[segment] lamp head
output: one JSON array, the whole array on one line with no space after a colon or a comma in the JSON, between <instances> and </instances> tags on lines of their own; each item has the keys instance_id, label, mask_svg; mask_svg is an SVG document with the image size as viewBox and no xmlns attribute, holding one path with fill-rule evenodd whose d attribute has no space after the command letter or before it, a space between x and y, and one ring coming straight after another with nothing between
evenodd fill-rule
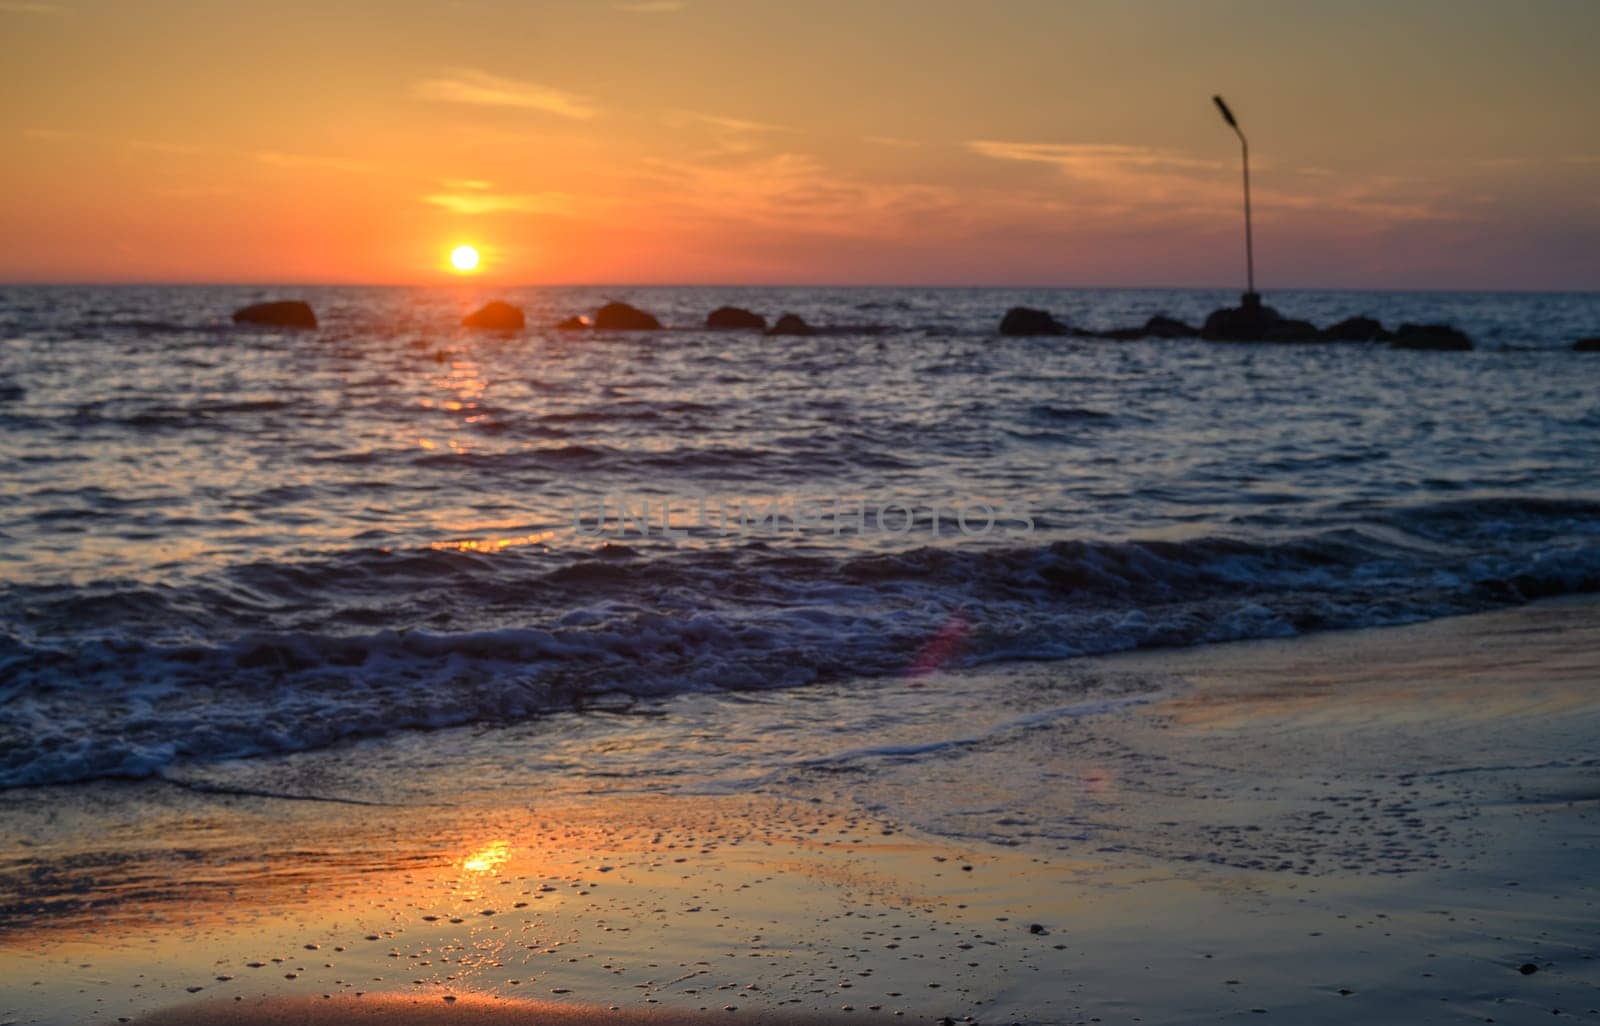
<instances>
[{"instance_id":1,"label":"lamp head","mask_svg":"<svg viewBox=\"0 0 1600 1026\"><path fill-rule=\"evenodd\" d=\"M1214 95L1213 99L1222 116L1230 127L1237 129L1238 124L1233 114L1228 106L1220 95Z\"/></svg>"}]
</instances>

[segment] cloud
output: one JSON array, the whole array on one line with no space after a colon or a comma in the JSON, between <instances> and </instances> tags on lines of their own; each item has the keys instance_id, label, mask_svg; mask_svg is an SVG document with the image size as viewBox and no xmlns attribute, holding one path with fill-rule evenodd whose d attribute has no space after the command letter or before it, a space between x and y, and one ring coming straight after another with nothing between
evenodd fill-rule
<instances>
[{"instance_id":1,"label":"cloud","mask_svg":"<svg viewBox=\"0 0 1600 1026\"><path fill-rule=\"evenodd\" d=\"M869 237L885 232L925 227L929 218L941 218L960 210L956 191L945 187L906 183L869 182L833 173L808 154L783 153L739 160L685 161L654 159L646 162L653 212L694 220L737 224L744 228L775 228L790 232L841 237Z\"/></svg>"},{"instance_id":2,"label":"cloud","mask_svg":"<svg viewBox=\"0 0 1600 1026\"><path fill-rule=\"evenodd\" d=\"M489 183L469 182L465 190L424 195L420 199L425 203L440 207L453 213L469 216L499 213L549 214L570 212L573 205L571 197L566 194L552 192L533 194L499 194L487 191Z\"/></svg>"},{"instance_id":3,"label":"cloud","mask_svg":"<svg viewBox=\"0 0 1600 1026\"><path fill-rule=\"evenodd\" d=\"M1146 147L1115 144L1075 144L1025 143L978 140L967 143L969 149L983 156L1003 160L1045 163L1073 173L1096 173L1107 167L1166 170L1181 169L1213 169L1221 166L1218 162L1188 158L1169 152Z\"/></svg>"},{"instance_id":4,"label":"cloud","mask_svg":"<svg viewBox=\"0 0 1600 1026\"><path fill-rule=\"evenodd\" d=\"M618 3L614 5L616 10L632 13L659 14L680 12L688 5L680 0L635 0L635 2Z\"/></svg>"},{"instance_id":5,"label":"cloud","mask_svg":"<svg viewBox=\"0 0 1600 1026\"><path fill-rule=\"evenodd\" d=\"M25 128L22 133L25 138L45 142L63 142L92 140L89 134L80 131L44 128Z\"/></svg>"},{"instance_id":6,"label":"cloud","mask_svg":"<svg viewBox=\"0 0 1600 1026\"><path fill-rule=\"evenodd\" d=\"M206 147L198 144L184 143L155 140L129 139L127 145L136 150L152 152L172 156L192 156L206 152Z\"/></svg>"},{"instance_id":7,"label":"cloud","mask_svg":"<svg viewBox=\"0 0 1600 1026\"><path fill-rule=\"evenodd\" d=\"M672 127L681 127L687 124L696 123L720 130L739 133L759 133L790 132L794 130L785 126L682 109L670 112L666 117L666 123Z\"/></svg>"},{"instance_id":8,"label":"cloud","mask_svg":"<svg viewBox=\"0 0 1600 1026\"><path fill-rule=\"evenodd\" d=\"M447 76L422 80L413 85L413 96L435 101L539 111L573 119L583 120L595 117L598 112L586 97L544 85L505 78L465 68Z\"/></svg>"},{"instance_id":9,"label":"cloud","mask_svg":"<svg viewBox=\"0 0 1600 1026\"><path fill-rule=\"evenodd\" d=\"M1197 225L1230 213L1238 202L1238 184L1230 164L1198 159L1170 151L1130 145L1031 143L978 140L966 143L969 151L995 160L1046 165L1058 171L1062 182L1039 196L1050 208L1080 220L1115 220L1129 226L1189 223ZM1381 175L1340 174L1321 168L1298 168L1279 175L1258 165L1256 171L1265 171L1254 190L1257 217L1317 218L1329 214L1358 216L1373 224L1450 220L1457 216L1441 203L1438 188L1421 181Z\"/></svg>"},{"instance_id":10,"label":"cloud","mask_svg":"<svg viewBox=\"0 0 1600 1026\"><path fill-rule=\"evenodd\" d=\"M921 143L917 141L893 136L865 136L863 141L876 145L894 148L912 148L921 147Z\"/></svg>"},{"instance_id":11,"label":"cloud","mask_svg":"<svg viewBox=\"0 0 1600 1026\"><path fill-rule=\"evenodd\" d=\"M662 120L669 127L685 131L696 131L711 138L713 148L699 156L710 158L747 154L762 147L774 135L797 131L785 126L752 120L681 109L668 112Z\"/></svg>"},{"instance_id":12,"label":"cloud","mask_svg":"<svg viewBox=\"0 0 1600 1026\"><path fill-rule=\"evenodd\" d=\"M344 158L290 153L278 151L259 151L253 154L256 160L270 166L293 169L322 170L361 174L367 174L375 171L376 167L369 163Z\"/></svg>"}]
</instances>

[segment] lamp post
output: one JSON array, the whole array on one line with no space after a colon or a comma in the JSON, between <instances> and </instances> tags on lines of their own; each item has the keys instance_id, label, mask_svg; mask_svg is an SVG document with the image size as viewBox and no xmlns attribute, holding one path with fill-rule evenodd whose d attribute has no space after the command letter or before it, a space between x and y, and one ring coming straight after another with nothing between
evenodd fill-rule
<instances>
[{"instance_id":1,"label":"lamp post","mask_svg":"<svg viewBox=\"0 0 1600 1026\"><path fill-rule=\"evenodd\" d=\"M1213 99L1223 118L1239 137L1242 151L1244 205L1247 266L1247 291L1242 297L1242 307L1252 311L1260 308L1260 296L1255 292L1253 270L1253 241L1251 215L1250 180L1248 157L1248 143L1233 113L1220 95L1214 95Z\"/></svg>"}]
</instances>

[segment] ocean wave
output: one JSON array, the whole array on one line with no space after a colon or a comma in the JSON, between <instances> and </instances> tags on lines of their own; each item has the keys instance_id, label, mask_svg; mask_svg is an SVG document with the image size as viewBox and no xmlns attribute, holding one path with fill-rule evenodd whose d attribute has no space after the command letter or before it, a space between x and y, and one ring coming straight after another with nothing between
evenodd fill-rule
<instances>
[{"instance_id":1,"label":"ocean wave","mask_svg":"<svg viewBox=\"0 0 1600 1026\"><path fill-rule=\"evenodd\" d=\"M934 545L889 552L832 553L752 544L678 550L642 545L571 551L535 546L498 552L354 549L311 560L244 564L181 581L8 586L0 597L0 786L52 784L95 777L151 775L176 762L295 751L396 730L514 720L581 705L598 695L662 696L694 690L772 688L1019 659L1051 659L1154 646L1187 645L1419 620L1553 595L1600 590L1600 505L1576 501L1510 499L1362 511L1362 524L1264 543L1220 535L1185 540L1063 541L1034 545Z\"/></svg>"}]
</instances>

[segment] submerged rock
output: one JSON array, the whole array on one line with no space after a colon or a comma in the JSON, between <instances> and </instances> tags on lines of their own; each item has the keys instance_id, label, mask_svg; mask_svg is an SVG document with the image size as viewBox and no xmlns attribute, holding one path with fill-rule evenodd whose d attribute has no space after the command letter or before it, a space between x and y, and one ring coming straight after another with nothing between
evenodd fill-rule
<instances>
[{"instance_id":1,"label":"submerged rock","mask_svg":"<svg viewBox=\"0 0 1600 1026\"><path fill-rule=\"evenodd\" d=\"M601 307L597 312L594 319L594 328L601 330L641 331L662 329L662 325L656 317L625 303L617 302L610 302Z\"/></svg>"},{"instance_id":2,"label":"submerged rock","mask_svg":"<svg viewBox=\"0 0 1600 1026\"><path fill-rule=\"evenodd\" d=\"M302 328L314 329L319 325L311 307L303 301L273 301L250 305L236 310L231 317L235 324L255 324L279 327Z\"/></svg>"},{"instance_id":3,"label":"submerged rock","mask_svg":"<svg viewBox=\"0 0 1600 1026\"><path fill-rule=\"evenodd\" d=\"M523 311L517 307L501 301L492 301L480 309L464 318L462 322L463 326L476 329L499 331L517 331L525 328L525 319Z\"/></svg>"},{"instance_id":4,"label":"submerged rock","mask_svg":"<svg viewBox=\"0 0 1600 1026\"><path fill-rule=\"evenodd\" d=\"M767 327L767 321L763 316L741 308L729 306L723 306L710 313L706 320L706 328L717 330L753 330L764 331Z\"/></svg>"},{"instance_id":5,"label":"submerged rock","mask_svg":"<svg viewBox=\"0 0 1600 1026\"><path fill-rule=\"evenodd\" d=\"M1574 352L1600 352L1600 337L1595 337L1577 340L1571 347Z\"/></svg>"},{"instance_id":6,"label":"submerged rock","mask_svg":"<svg viewBox=\"0 0 1600 1026\"><path fill-rule=\"evenodd\" d=\"M776 336L780 335L795 336L810 336L816 334L815 329L809 325L799 316L791 313L786 313L780 317L772 327L766 331L767 335Z\"/></svg>"},{"instance_id":7,"label":"submerged rock","mask_svg":"<svg viewBox=\"0 0 1600 1026\"><path fill-rule=\"evenodd\" d=\"M1462 332L1450 326L1440 324L1420 325L1407 323L1401 325L1390 343L1392 348L1437 351L1464 351L1473 349L1472 341Z\"/></svg>"},{"instance_id":8,"label":"submerged rock","mask_svg":"<svg viewBox=\"0 0 1600 1026\"><path fill-rule=\"evenodd\" d=\"M1394 337L1378 320L1362 316L1348 318L1324 329L1320 333L1321 338L1328 341L1352 341L1357 342L1380 341L1389 341Z\"/></svg>"},{"instance_id":9,"label":"submerged rock","mask_svg":"<svg viewBox=\"0 0 1600 1026\"><path fill-rule=\"evenodd\" d=\"M1023 307L1014 307L1007 311L1000 323L999 332L1002 336L1021 337L1048 336L1062 336L1068 334L1068 328L1058 321L1047 311Z\"/></svg>"}]
</instances>

